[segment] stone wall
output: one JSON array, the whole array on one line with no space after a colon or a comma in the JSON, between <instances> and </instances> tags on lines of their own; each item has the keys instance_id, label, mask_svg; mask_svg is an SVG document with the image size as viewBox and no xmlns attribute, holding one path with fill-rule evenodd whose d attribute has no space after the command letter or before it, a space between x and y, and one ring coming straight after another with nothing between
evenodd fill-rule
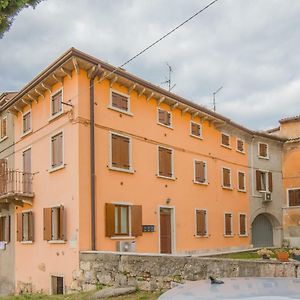
<instances>
[{"instance_id":1,"label":"stone wall","mask_svg":"<svg viewBox=\"0 0 300 300\"><path fill-rule=\"evenodd\" d=\"M209 258L189 256L153 255L93 252L82 252L80 255L80 269L73 272L73 282L71 288L74 291L87 291L93 289L98 286L134 286L141 290L150 290L169 289L173 283L182 283L186 281L190 281L206 279L211 275L221 278L228 277L300 277L300 271L298 268L299 263L295 262L281 263L277 261L247 260L224 259L216 258Z\"/></svg>"}]
</instances>

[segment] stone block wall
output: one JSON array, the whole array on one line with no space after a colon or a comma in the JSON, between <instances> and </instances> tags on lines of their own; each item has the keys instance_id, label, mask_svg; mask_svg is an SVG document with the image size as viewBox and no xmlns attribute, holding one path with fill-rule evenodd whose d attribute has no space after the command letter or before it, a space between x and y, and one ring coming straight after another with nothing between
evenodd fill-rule
<instances>
[{"instance_id":1,"label":"stone block wall","mask_svg":"<svg viewBox=\"0 0 300 300\"><path fill-rule=\"evenodd\" d=\"M134 286L141 290L146 290L151 291L165 289L169 289L173 283L182 283L186 281L190 281L206 279L211 275L219 278L240 277L300 277L300 271L298 268L299 263L295 262L282 263L275 261L223 259L219 258L208 258L192 256L150 255L138 254L116 253L90 252L82 252L80 255L80 269L73 272L73 282L71 288L74 291L86 291L94 289L98 286Z\"/></svg>"}]
</instances>

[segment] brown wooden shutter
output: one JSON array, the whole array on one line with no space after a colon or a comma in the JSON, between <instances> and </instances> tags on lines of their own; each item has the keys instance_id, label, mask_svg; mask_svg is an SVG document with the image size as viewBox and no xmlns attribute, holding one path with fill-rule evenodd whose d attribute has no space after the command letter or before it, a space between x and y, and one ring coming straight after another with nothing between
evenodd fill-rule
<instances>
[{"instance_id":1,"label":"brown wooden shutter","mask_svg":"<svg viewBox=\"0 0 300 300\"><path fill-rule=\"evenodd\" d=\"M272 172L268 172L268 178L269 192L273 192L273 183L272 176Z\"/></svg>"},{"instance_id":2,"label":"brown wooden shutter","mask_svg":"<svg viewBox=\"0 0 300 300\"><path fill-rule=\"evenodd\" d=\"M223 168L223 184L225 187L229 187L231 186L230 179L230 170L228 169Z\"/></svg>"},{"instance_id":3,"label":"brown wooden shutter","mask_svg":"<svg viewBox=\"0 0 300 300\"><path fill-rule=\"evenodd\" d=\"M2 194L6 192L7 190L8 171L7 166L7 160L5 159L0 159L0 194Z\"/></svg>"},{"instance_id":4,"label":"brown wooden shutter","mask_svg":"<svg viewBox=\"0 0 300 300\"><path fill-rule=\"evenodd\" d=\"M52 167L56 167L58 164L58 138L57 136L53 136L52 139Z\"/></svg>"},{"instance_id":5,"label":"brown wooden shutter","mask_svg":"<svg viewBox=\"0 0 300 300\"><path fill-rule=\"evenodd\" d=\"M28 214L28 223L29 221L28 228L29 232L28 233L28 237L29 241L34 241L34 221L33 212L30 211Z\"/></svg>"},{"instance_id":6,"label":"brown wooden shutter","mask_svg":"<svg viewBox=\"0 0 300 300\"><path fill-rule=\"evenodd\" d=\"M267 151L268 145L266 144L261 144L263 143L259 144L259 155L262 157L267 157Z\"/></svg>"},{"instance_id":7,"label":"brown wooden shutter","mask_svg":"<svg viewBox=\"0 0 300 300\"><path fill-rule=\"evenodd\" d=\"M205 177L205 162L200 161L196 161L195 164L195 170L196 180L197 182L201 182L201 183L205 182L206 178Z\"/></svg>"},{"instance_id":8,"label":"brown wooden shutter","mask_svg":"<svg viewBox=\"0 0 300 300\"><path fill-rule=\"evenodd\" d=\"M52 239L52 208L45 208L43 209L44 225L44 236L43 234L44 240L49 241Z\"/></svg>"},{"instance_id":9,"label":"brown wooden shutter","mask_svg":"<svg viewBox=\"0 0 300 300\"><path fill-rule=\"evenodd\" d=\"M128 169L130 168L130 164L129 159L130 161L129 152L129 146L130 142L129 138L123 137L122 136L120 140L121 144L121 159L120 164L122 168Z\"/></svg>"},{"instance_id":10,"label":"brown wooden shutter","mask_svg":"<svg viewBox=\"0 0 300 300\"><path fill-rule=\"evenodd\" d=\"M241 140L237 140L237 149L242 152L244 151L244 142Z\"/></svg>"},{"instance_id":11,"label":"brown wooden shutter","mask_svg":"<svg viewBox=\"0 0 300 300\"><path fill-rule=\"evenodd\" d=\"M246 216L244 215L240 215L240 235L245 235L246 233Z\"/></svg>"},{"instance_id":12,"label":"brown wooden shutter","mask_svg":"<svg viewBox=\"0 0 300 300\"><path fill-rule=\"evenodd\" d=\"M17 216L17 240L18 242L22 242L23 240L23 213L18 213Z\"/></svg>"},{"instance_id":13,"label":"brown wooden shutter","mask_svg":"<svg viewBox=\"0 0 300 300\"><path fill-rule=\"evenodd\" d=\"M238 173L239 189L241 190L245 190L245 174L241 172Z\"/></svg>"},{"instance_id":14,"label":"brown wooden shutter","mask_svg":"<svg viewBox=\"0 0 300 300\"><path fill-rule=\"evenodd\" d=\"M206 229L206 211L204 210L197 210L196 213L197 231L197 235L200 236L205 236L207 234Z\"/></svg>"},{"instance_id":15,"label":"brown wooden shutter","mask_svg":"<svg viewBox=\"0 0 300 300\"><path fill-rule=\"evenodd\" d=\"M10 242L11 230L11 216L6 216L5 219L5 242L8 243Z\"/></svg>"},{"instance_id":16,"label":"brown wooden shutter","mask_svg":"<svg viewBox=\"0 0 300 300\"><path fill-rule=\"evenodd\" d=\"M110 237L115 235L115 206L114 204L106 203L105 206L105 235L106 237Z\"/></svg>"},{"instance_id":17,"label":"brown wooden shutter","mask_svg":"<svg viewBox=\"0 0 300 300\"><path fill-rule=\"evenodd\" d=\"M120 159L121 161L120 154L120 137L114 134L111 135L112 150L111 148L112 154L112 162L111 162L113 167L121 167L120 164Z\"/></svg>"},{"instance_id":18,"label":"brown wooden shutter","mask_svg":"<svg viewBox=\"0 0 300 300\"><path fill-rule=\"evenodd\" d=\"M227 146L231 145L229 143L229 136L224 134L222 134L222 144Z\"/></svg>"},{"instance_id":19,"label":"brown wooden shutter","mask_svg":"<svg viewBox=\"0 0 300 300\"><path fill-rule=\"evenodd\" d=\"M295 198L295 204L296 206L300 206L300 189L296 190L294 190Z\"/></svg>"},{"instance_id":20,"label":"brown wooden shutter","mask_svg":"<svg viewBox=\"0 0 300 300\"><path fill-rule=\"evenodd\" d=\"M57 161L58 165L62 165L63 161L63 133L60 133L57 137Z\"/></svg>"},{"instance_id":21,"label":"brown wooden shutter","mask_svg":"<svg viewBox=\"0 0 300 300\"><path fill-rule=\"evenodd\" d=\"M173 176L172 171L172 150L161 147L159 147L159 175L168 177L172 177Z\"/></svg>"},{"instance_id":22,"label":"brown wooden shutter","mask_svg":"<svg viewBox=\"0 0 300 300\"><path fill-rule=\"evenodd\" d=\"M165 122L165 111L161 110L158 110L159 116L159 123L160 123L164 124Z\"/></svg>"},{"instance_id":23,"label":"brown wooden shutter","mask_svg":"<svg viewBox=\"0 0 300 300\"><path fill-rule=\"evenodd\" d=\"M131 206L131 235L136 237L138 236L142 236L142 206L140 205L135 205Z\"/></svg>"},{"instance_id":24,"label":"brown wooden shutter","mask_svg":"<svg viewBox=\"0 0 300 300\"><path fill-rule=\"evenodd\" d=\"M261 172L260 170L256 170L256 189L257 191L261 191L262 190L261 181Z\"/></svg>"},{"instance_id":25,"label":"brown wooden shutter","mask_svg":"<svg viewBox=\"0 0 300 300\"><path fill-rule=\"evenodd\" d=\"M231 214L225 214L225 234L228 235L232 235L231 222L231 218L232 218Z\"/></svg>"},{"instance_id":26,"label":"brown wooden shutter","mask_svg":"<svg viewBox=\"0 0 300 300\"><path fill-rule=\"evenodd\" d=\"M64 206L61 205L59 208L59 236L59 240L61 240L65 241L66 239L66 222L65 218L66 219Z\"/></svg>"},{"instance_id":27,"label":"brown wooden shutter","mask_svg":"<svg viewBox=\"0 0 300 300\"><path fill-rule=\"evenodd\" d=\"M290 190L288 191L289 201L289 206L295 206L295 197L296 195L295 190Z\"/></svg>"}]
</instances>

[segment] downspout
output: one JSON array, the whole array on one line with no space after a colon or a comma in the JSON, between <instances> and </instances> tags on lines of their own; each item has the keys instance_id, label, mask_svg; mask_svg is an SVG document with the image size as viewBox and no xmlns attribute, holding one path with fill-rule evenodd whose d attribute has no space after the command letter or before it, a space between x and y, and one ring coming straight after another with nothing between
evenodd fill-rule
<instances>
[{"instance_id":1,"label":"downspout","mask_svg":"<svg viewBox=\"0 0 300 300\"><path fill-rule=\"evenodd\" d=\"M90 189L91 187L91 240L92 250L95 251L96 249L96 223L95 200L95 131L94 100L94 81L100 69L100 65L98 65L93 67L91 74L89 74L90 82L89 89L90 87L90 167L91 171L90 175L91 183Z\"/></svg>"}]
</instances>

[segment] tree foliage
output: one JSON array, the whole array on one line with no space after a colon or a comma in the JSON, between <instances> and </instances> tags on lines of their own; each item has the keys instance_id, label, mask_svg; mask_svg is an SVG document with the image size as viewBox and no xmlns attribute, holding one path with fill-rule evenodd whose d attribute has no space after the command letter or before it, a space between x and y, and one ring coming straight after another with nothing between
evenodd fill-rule
<instances>
[{"instance_id":1,"label":"tree foliage","mask_svg":"<svg viewBox=\"0 0 300 300\"><path fill-rule=\"evenodd\" d=\"M2 38L5 32L9 30L14 20L14 18L23 8L30 7L34 7L40 2L44 0L0 0L0 38Z\"/></svg>"}]
</instances>

